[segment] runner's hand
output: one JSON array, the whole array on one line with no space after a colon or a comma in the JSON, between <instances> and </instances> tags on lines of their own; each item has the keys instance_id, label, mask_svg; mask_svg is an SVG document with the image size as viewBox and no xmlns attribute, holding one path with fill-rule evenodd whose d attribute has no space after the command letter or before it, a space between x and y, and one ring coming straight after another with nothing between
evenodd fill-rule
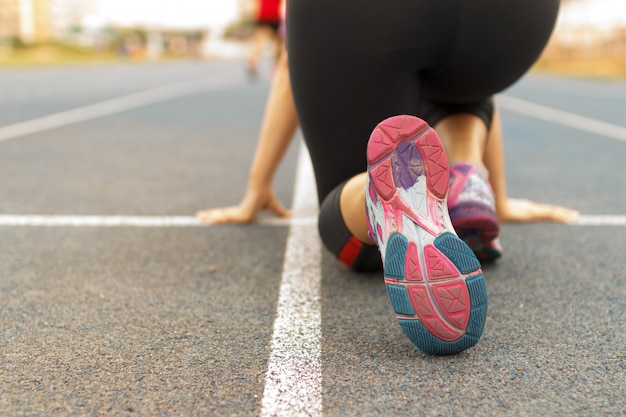
<instances>
[{"instance_id":1,"label":"runner's hand","mask_svg":"<svg viewBox=\"0 0 626 417\"><path fill-rule=\"evenodd\" d=\"M202 221L207 223L220 224L229 223L242 224L252 222L260 211L267 210L279 217L291 217L291 212L282 205L277 199L273 190L270 188L262 190L248 190L239 205L235 206L211 209L198 211L196 215Z\"/></svg>"},{"instance_id":2,"label":"runner's hand","mask_svg":"<svg viewBox=\"0 0 626 417\"><path fill-rule=\"evenodd\" d=\"M538 203L525 199L507 198L507 202L506 206L498 210L498 216L500 221L505 222L534 222L543 221L567 223L576 220L579 216L579 212L561 206Z\"/></svg>"}]
</instances>

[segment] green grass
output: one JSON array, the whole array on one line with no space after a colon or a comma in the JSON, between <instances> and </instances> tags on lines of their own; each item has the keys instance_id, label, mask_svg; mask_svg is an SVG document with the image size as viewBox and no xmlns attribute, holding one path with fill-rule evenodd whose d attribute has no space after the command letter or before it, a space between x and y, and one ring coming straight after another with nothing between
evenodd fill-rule
<instances>
[{"instance_id":1,"label":"green grass","mask_svg":"<svg viewBox=\"0 0 626 417\"><path fill-rule=\"evenodd\" d=\"M617 78L622 79L626 78L626 57L595 57L593 58L572 58L566 59L544 58L539 60L533 68L534 71L558 74L599 78Z\"/></svg>"},{"instance_id":2,"label":"green grass","mask_svg":"<svg viewBox=\"0 0 626 417\"><path fill-rule=\"evenodd\" d=\"M58 44L33 44L35 45L13 47L11 51L4 46L0 51L0 66L26 66L75 64L86 63L93 63L112 62L120 59L114 51L101 51Z\"/></svg>"}]
</instances>

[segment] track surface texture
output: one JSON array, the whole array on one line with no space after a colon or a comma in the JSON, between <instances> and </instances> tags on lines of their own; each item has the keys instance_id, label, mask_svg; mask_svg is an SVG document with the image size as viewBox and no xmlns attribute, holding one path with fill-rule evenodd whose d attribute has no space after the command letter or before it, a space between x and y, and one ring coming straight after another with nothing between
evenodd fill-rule
<instances>
[{"instance_id":1,"label":"track surface texture","mask_svg":"<svg viewBox=\"0 0 626 417\"><path fill-rule=\"evenodd\" d=\"M320 416L624 416L626 405L626 228L617 221L607 225L501 224L502 259L482 267L489 303L482 339L474 346L454 356L430 356L417 349L399 327L381 274L355 274L301 236L315 230L314 209L291 222L266 219L247 226L174 225L156 222L106 225L114 216L137 219L192 219L197 209L236 204L243 194L269 85L269 73L252 83L246 79L243 62L179 62L160 64L0 70L0 182L0 416L171 416L241 416L306 414ZM626 214L626 141L566 124L563 116L550 121L524 113L505 98L515 98L624 128L626 84L532 74L501 95L509 194L572 207L587 215L612 215L619 220ZM290 205L302 184L297 181L299 141L294 141L277 175L275 187L281 202ZM72 216L79 224L33 224L33 216ZM55 126L30 122L66 112ZM16 134L4 129L24 122L30 133ZM310 326L294 333L290 314ZM116 111L90 106L115 99ZM304 262L289 262L284 253L301 255ZM94 216L91 223L79 225L86 216ZM312 260L316 267L297 268Z\"/></svg>"}]
</instances>

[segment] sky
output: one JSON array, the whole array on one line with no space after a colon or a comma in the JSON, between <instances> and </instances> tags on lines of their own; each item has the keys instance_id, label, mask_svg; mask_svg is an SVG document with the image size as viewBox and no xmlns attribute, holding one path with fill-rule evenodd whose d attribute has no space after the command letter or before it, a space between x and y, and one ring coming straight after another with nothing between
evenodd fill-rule
<instances>
[{"instance_id":1,"label":"sky","mask_svg":"<svg viewBox=\"0 0 626 417\"><path fill-rule=\"evenodd\" d=\"M222 27L235 19L238 13L238 0L99 0L99 17L108 22L127 25L144 24L181 28L194 27Z\"/></svg>"},{"instance_id":2,"label":"sky","mask_svg":"<svg viewBox=\"0 0 626 417\"><path fill-rule=\"evenodd\" d=\"M573 3L570 7L562 7L559 23L567 25L588 24L599 26L605 26L626 25L626 0L587 0Z\"/></svg>"},{"instance_id":3,"label":"sky","mask_svg":"<svg viewBox=\"0 0 626 417\"><path fill-rule=\"evenodd\" d=\"M110 22L128 25L141 24L153 24L171 27L213 27L221 28L236 18L238 11L238 0L95 0L99 4L100 14L99 19ZM626 25L626 0L582 0L574 3L572 7L563 7L561 11L560 22L564 24L575 24L585 23L608 26L616 24Z\"/></svg>"}]
</instances>

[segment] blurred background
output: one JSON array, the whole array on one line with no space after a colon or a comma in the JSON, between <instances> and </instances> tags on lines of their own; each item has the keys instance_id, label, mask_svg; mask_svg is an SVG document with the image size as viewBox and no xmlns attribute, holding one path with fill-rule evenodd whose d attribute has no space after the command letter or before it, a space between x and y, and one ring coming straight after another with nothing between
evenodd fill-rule
<instances>
[{"instance_id":1,"label":"blurred background","mask_svg":"<svg viewBox=\"0 0 626 417\"><path fill-rule=\"evenodd\" d=\"M254 0L0 0L0 66L117 60L141 61L180 58L208 59L241 57L246 53L248 42L253 32ZM622 77L626 75L626 10L624 0L562 0L561 14L553 37L535 69L575 74Z\"/></svg>"},{"instance_id":2,"label":"blurred background","mask_svg":"<svg viewBox=\"0 0 626 417\"><path fill-rule=\"evenodd\" d=\"M120 59L139 61L186 57L205 58L237 56L244 53L245 43L253 33L254 0L17 0L0 0L0 65L93 61Z\"/></svg>"},{"instance_id":3,"label":"blurred background","mask_svg":"<svg viewBox=\"0 0 626 417\"><path fill-rule=\"evenodd\" d=\"M608 76L626 77L626 2L622 0L561 0L562 4L557 25L551 40L535 68L539 69L579 75Z\"/></svg>"}]
</instances>

